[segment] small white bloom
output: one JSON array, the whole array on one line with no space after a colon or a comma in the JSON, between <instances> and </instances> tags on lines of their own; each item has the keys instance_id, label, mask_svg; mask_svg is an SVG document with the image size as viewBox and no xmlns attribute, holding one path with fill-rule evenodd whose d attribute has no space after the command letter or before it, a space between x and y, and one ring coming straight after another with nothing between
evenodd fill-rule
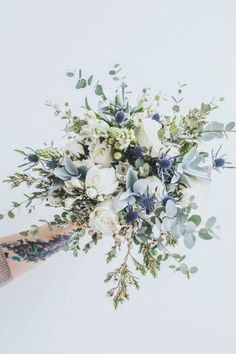
<instances>
[{"instance_id":1,"label":"small white bloom","mask_svg":"<svg viewBox=\"0 0 236 354\"><path fill-rule=\"evenodd\" d=\"M82 153L82 155L84 154L84 150L82 145L75 140L71 140L68 144L67 143L63 150L66 154L73 155L79 157Z\"/></svg>"},{"instance_id":2,"label":"small white bloom","mask_svg":"<svg viewBox=\"0 0 236 354\"><path fill-rule=\"evenodd\" d=\"M86 121L86 125L85 123L80 129L79 136L78 134L78 139L81 141L88 140L93 142L95 141L102 136L104 136L109 127L109 126L105 121L101 120L100 121L92 111L88 111L85 115L84 117Z\"/></svg>"},{"instance_id":3,"label":"small white bloom","mask_svg":"<svg viewBox=\"0 0 236 354\"><path fill-rule=\"evenodd\" d=\"M61 199L59 197L55 197L51 195L49 195L47 200L48 204L52 207L60 207L61 205Z\"/></svg>"},{"instance_id":4,"label":"small white bloom","mask_svg":"<svg viewBox=\"0 0 236 354\"><path fill-rule=\"evenodd\" d=\"M95 199L96 198L98 193L97 192L95 188L91 187L89 188L87 188L86 192L88 197L92 199Z\"/></svg>"},{"instance_id":5,"label":"small white bloom","mask_svg":"<svg viewBox=\"0 0 236 354\"><path fill-rule=\"evenodd\" d=\"M106 144L105 140L104 142L100 143L91 144L89 148L90 152L90 156L92 160L93 160L95 164L100 164L104 166L106 166L110 165L113 160L113 157L111 151L111 146Z\"/></svg>"},{"instance_id":6,"label":"small white bloom","mask_svg":"<svg viewBox=\"0 0 236 354\"><path fill-rule=\"evenodd\" d=\"M113 208L113 202L114 201L110 200L98 204L94 211L90 214L90 218L89 225L91 228L100 232L104 235L106 235L110 236L115 233L119 231L120 227L120 225L116 214Z\"/></svg>"},{"instance_id":7,"label":"small white bloom","mask_svg":"<svg viewBox=\"0 0 236 354\"><path fill-rule=\"evenodd\" d=\"M68 194L73 195L75 194L75 189L72 184L70 180L64 182L64 186L63 188Z\"/></svg>"},{"instance_id":8,"label":"small white bloom","mask_svg":"<svg viewBox=\"0 0 236 354\"><path fill-rule=\"evenodd\" d=\"M73 177L72 176L71 182L72 186L76 189L82 189L83 187L83 182L77 178Z\"/></svg>"},{"instance_id":9,"label":"small white bloom","mask_svg":"<svg viewBox=\"0 0 236 354\"><path fill-rule=\"evenodd\" d=\"M147 113L145 112L136 112L138 113L134 113L132 116L134 126L139 127L141 124L143 120L147 119Z\"/></svg>"},{"instance_id":10,"label":"small white bloom","mask_svg":"<svg viewBox=\"0 0 236 354\"><path fill-rule=\"evenodd\" d=\"M115 173L115 169L112 167L107 168L109 167L94 166L87 172L85 183L86 189L88 192L88 189L93 188L97 193L97 195L107 195L112 194L115 192L118 185L118 181L117 181Z\"/></svg>"},{"instance_id":11,"label":"small white bloom","mask_svg":"<svg viewBox=\"0 0 236 354\"><path fill-rule=\"evenodd\" d=\"M65 202L65 208L69 209L73 206L77 199L77 198L70 197L66 199Z\"/></svg>"},{"instance_id":12,"label":"small white bloom","mask_svg":"<svg viewBox=\"0 0 236 354\"><path fill-rule=\"evenodd\" d=\"M89 169L94 166L94 162L89 158L90 159L77 160L73 160L74 165L78 168L82 166L88 167L86 168Z\"/></svg>"},{"instance_id":13,"label":"small white bloom","mask_svg":"<svg viewBox=\"0 0 236 354\"><path fill-rule=\"evenodd\" d=\"M125 179L127 172L131 165L127 162L122 162L120 161L116 167L116 175L118 179L118 180L123 181L125 181Z\"/></svg>"},{"instance_id":14,"label":"small white bloom","mask_svg":"<svg viewBox=\"0 0 236 354\"><path fill-rule=\"evenodd\" d=\"M153 157L157 157L161 148L162 148L162 145L158 137L158 132L160 128L160 124L154 120L150 118L145 118L141 123L138 129L137 130L137 140L138 144L142 147L151 148L151 156Z\"/></svg>"}]
</instances>

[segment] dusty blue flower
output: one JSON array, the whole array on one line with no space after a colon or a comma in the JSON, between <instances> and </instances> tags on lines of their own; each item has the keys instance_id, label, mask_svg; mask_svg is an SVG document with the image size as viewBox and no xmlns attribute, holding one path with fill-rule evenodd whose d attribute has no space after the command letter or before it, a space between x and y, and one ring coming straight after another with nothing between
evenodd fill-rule
<instances>
[{"instance_id":1,"label":"dusty blue flower","mask_svg":"<svg viewBox=\"0 0 236 354\"><path fill-rule=\"evenodd\" d=\"M121 124L121 122L122 124L125 118L125 113L122 111L118 111L115 116L115 118L116 122Z\"/></svg>"}]
</instances>

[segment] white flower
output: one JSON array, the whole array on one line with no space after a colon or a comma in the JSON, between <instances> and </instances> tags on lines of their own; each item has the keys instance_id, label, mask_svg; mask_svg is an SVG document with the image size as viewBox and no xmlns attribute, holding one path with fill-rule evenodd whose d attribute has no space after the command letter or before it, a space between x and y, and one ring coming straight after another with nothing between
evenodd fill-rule
<instances>
[{"instance_id":1,"label":"white flower","mask_svg":"<svg viewBox=\"0 0 236 354\"><path fill-rule=\"evenodd\" d=\"M48 204L52 207L60 207L61 205L61 199L58 197L54 197L53 195L49 195L47 200Z\"/></svg>"},{"instance_id":2,"label":"white flower","mask_svg":"<svg viewBox=\"0 0 236 354\"><path fill-rule=\"evenodd\" d=\"M66 154L73 155L77 156L78 158L82 153L82 155L84 154L84 150L82 145L80 144L75 140L71 140L68 144L67 143L63 150Z\"/></svg>"},{"instance_id":3,"label":"white flower","mask_svg":"<svg viewBox=\"0 0 236 354\"><path fill-rule=\"evenodd\" d=\"M120 227L118 219L116 214L113 208L113 202L114 201L110 200L98 204L94 211L90 214L90 218L89 225L91 228L100 232L104 235L110 235L114 234L119 231Z\"/></svg>"},{"instance_id":4,"label":"white flower","mask_svg":"<svg viewBox=\"0 0 236 354\"><path fill-rule=\"evenodd\" d=\"M89 148L90 152L90 156L94 163L108 166L113 160L113 157L111 151L111 146L106 144L105 140L104 142L100 143L91 144Z\"/></svg>"},{"instance_id":5,"label":"white flower","mask_svg":"<svg viewBox=\"0 0 236 354\"><path fill-rule=\"evenodd\" d=\"M73 160L74 165L78 168L82 166L84 166L88 169L89 169L94 166L94 162L89 158L90 159L77 160Z\"/></svg>"},{"instance_id":6,"label":"white flower","mask_svg":"<svg viewBox=\"0 0 236 354\"><path fill-rule=\"evenodd\" d=\"M70 197L66 199L65 202L65 208L69 209L73 206L77 199L77 198Z\"/></svg>"},{"instance_id":7,"label":"white flower","mask_svg":"<svg viewBox=\"0 0 236 354\"><path fill-rule=\"evenodd\" d=\"M79 133L78 138L81 142L87 139L90 141L95 141L102 136L104 136L109 127L109 126L105 121L98 119L94 113L95 112L89 111L85 114L84 119L85 117L86 123L87 124L82 125Z\"/></svg>"},{"instance_id":8,"label":"white flower","mask_svg":"<svg viewBox=\"0 0 236 354\"><path fill-rule=\"evenodd\" d=\"M138 144L142 147L151 148L151 156L153 157L157 157L159 152L162 147L162 145L158 137L158 132L160 128L160 124L154 120L150 118L145 118L141 123L137 131L137 140Z\"/></svg>"},{"instance_id":9,"label":"white flower","mask_svg":"<svg viewBox=\"0 0 236 354\"><path fill-rule=\"evenodd\" d=\"M118 179L118 180L123 181L124 181L128 170L130 168L130 164L127 162L123 162L119 161L118 165L116 165L116 175Z\"/></svg>"},{"instance_id":10,"label":"white flower","mask_svg":"<svg viewBox=\"0 0 236 354\"><path fill-rule=\"evenodd\" d=\"M139 127L144 119L147 119L147 113L145 112L136 112L138 113L134 113L132 116L132 118L134 126Z\"/></svg>"},{"instance_id":11,"label":"white flower","mask_svg":"<svg viewBox=\"0 0 236 354\"><path fill-rule=\"evenodd\" d=\"M117 181L115 173L115 169L112 167L107 168L109 167L93 166L88 172L86 176L85 183L86 189L88 195L88 191L92 188L96 191L97 195L107 195L112 194L115 192L118 185L118 181Z\"/></svg>"},{"instance_id":12,"label":"white flower","mask_svg":"<svg viewBox=\"0 0 236 354\"><path fill-rule=\"evenodd\" d=\"M162 153L167 155L167 156L172 158L173 157L179 156L180 154L180 153L177 147L172 145L168 146L167 146L162 149Z\"/></svg>"},{"instance_id":13,"label":"white flower","mask_svg":"<svg viewBox=\"0 0 236 354\"><path fill-rule=\"evenodd\" d=\"M86 192L88 197L92 199L96 199L96 198L98 194L95 188L91 187L89 188L87 188Z\"/></svg>"},{"instance_id":14,"label":"white flower","mask_svg":"<svg viewBox=\"0 0 236 354\"><path fill-rule=\"evenodd\" d=\"M77 178L76 177L72 177L72 179L64 182L64 190L69 194L73 195L75 194L77 189L83 189L84 183Z\"/></svg>"},{"instance_id":15,"label":"white flower","mask_svg":"<svg viewBox=\"0 0 236 354\"><path fill-rule=\"evenodd\" d=\"M71 182L72 186L76 189L82 189L83 187L83 182L77 178L76 177L72 177Z\"/></svg>"}]
</instances>

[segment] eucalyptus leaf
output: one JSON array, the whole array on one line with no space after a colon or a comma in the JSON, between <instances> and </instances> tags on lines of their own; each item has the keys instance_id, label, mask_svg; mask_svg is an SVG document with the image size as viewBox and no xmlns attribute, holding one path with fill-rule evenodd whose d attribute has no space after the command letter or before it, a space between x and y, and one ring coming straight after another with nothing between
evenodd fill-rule
<instances>
[{"instance_id":1,"label":"eucalyptus leaf","mask_svg":"<svg viewBox=\"0 0 236 354\"><path fill-rule=\"evenodd\" d=\"M180 269L183 274L187 274L188 270L188 268L186 264L185 263L181 263L180 265Z\"/></svg>"},{"instance_id":2,"label":"eucalyptus leaf","mask_svg":"<svg viewBox=\"0 0 236 354\"><path fill-rule=\"evenodd\" d=\"M233 122L229 122L229 123L225 125L225 130L229 131L233 129L235 127L236 123L232 121Z\"/></svg>"},{"instance_id":3,"label":"eucalyptus leaf","mask_svg":"<svg viewBox=\"0 0 236 354\"><path fill-rule=\"evenodd\" d=\"M209 240L213 238L210 234L208 229L207 228L203 228L199 230L199 237L205 240Z\"/></svg>"},{"instance_id":4,"label":"eucalyptus leaf","mask_svg":"<svg viewBox=\"0 0 236 354\"><path fill-rule=\"evenodd\" d=\"M88 85L91 85L93 79L93 75L91 75L88 79Z\"/></svg>"},{"instance_id":5,"label":"eucalyptus leaf","mask_svg":"<svg viewBox=\"0 0 236 354\"><path fill-rule=\"evenodd\" d=\"M98 96L102 96L103 94L103 89L101 85L99 84L97 84L95 90L95 94Z\"/></svg>"},{"instance_id":6,"label":"eucalyptus leaf","mask_svg":"<svg viewBox=\"0 0 236 354\"><path fill-rule=\"evenodd\" d=\"M199 226L201 223L201 219L200 215L193 215L187 220L190 221L194 222L196 226Z\"/></svg>"},{"instance_id":7,"label":"eucalyptus leaf","mask_svg":"<svg viewBox=\"0 0 236 354\"><path fill-rule=\"evenodd\" d=\"M192 233L188 232L184 234L184 243L186 247L190 249L194 247L196 239L194 233Z\"/></svg>"},{"instance_id":8,"label":"eucalyptus leaf","mask_svg":"<svg viewBox=\"0 0 236 354\"><path fill-rule=\"evenodd\" d=\"M206 225L205 223L206 228L210 229L211 228L215 225L216 221L216 217L213 216L211 217L207 220Z\"/></svg>"},{"instance_id":9,"label":"eucalyptus leaf","mask_svg":"<svg viewBox=\"0 0 236 354\"><path fill-rule=\"evenodd\" d=\"M190 273L194 274L195 273L198 271L198 267L194 266L189 269Z\"/></svg>"},{"instance_id":10,"label":"eucalyptus leaf","mask_svg":"<svg viewBox=\"0 0 236 354\"><path fill-rule=\"evenodd\" d=\"M177 208L174 202L175 201L169 200L168 200L166 204L166 209L165 207L166 213L166 215L171 218L174 218L176 216L177 212Z\"/></svg>"},{"instance_id":11,"label":"eucalyptus leaf","mask_svg":"<svg viewBox=\"0 0 236 354\"><path fill-rule=\"evenodd\" d=\"M15 214L11 211L8 212L8 217L13 219L14 217L15 219Z\"/></svg>"},{"instance_id":12,"label":"eucalyptus leaf","mask_svg":"<svg viewBox=\"0 0 236 354\"><path fill-rule=\"evenodd\" d=\"M76 85L76 89L78 89L85 88L87 85L87 83L85 79L82 79L78 80L78 81Z\"/></svg>"}]
</instances>

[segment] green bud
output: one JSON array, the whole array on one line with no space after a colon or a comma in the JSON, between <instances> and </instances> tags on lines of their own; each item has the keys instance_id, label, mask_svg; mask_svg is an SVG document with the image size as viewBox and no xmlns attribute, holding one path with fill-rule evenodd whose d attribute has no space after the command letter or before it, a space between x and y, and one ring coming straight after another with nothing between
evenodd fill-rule
<instances>
[{"instance_id":1,"label":"green bud","mask_svg":"<svg viewBox=\"0 0 236 354\"><path fill-rule=\"evenodd\" d=\"M109 144L113 145L114 143L114 139L113 138L109 138L108 141Z\"/></svg>"},{"instance_id":2,"label":"green bud","mask_svg":"<svg viewBox=\"0 0 236 354\"><path fill-rule=\"evenodd\" d=\"M117 142L116 142L114 146L116 149L120 149L121 148L121 144Z\"/></svg>"},{"instance_id":3,"label":"green bud","mask_svg":"<svg viewBox=\"0 0 236 354\"><path fill-rule=\"evenodd\" d=\"M119 152L115 152L114 155L114 159L116 160L120 160L122 158L122 154Z\"/></svg>"}]
</instances>

